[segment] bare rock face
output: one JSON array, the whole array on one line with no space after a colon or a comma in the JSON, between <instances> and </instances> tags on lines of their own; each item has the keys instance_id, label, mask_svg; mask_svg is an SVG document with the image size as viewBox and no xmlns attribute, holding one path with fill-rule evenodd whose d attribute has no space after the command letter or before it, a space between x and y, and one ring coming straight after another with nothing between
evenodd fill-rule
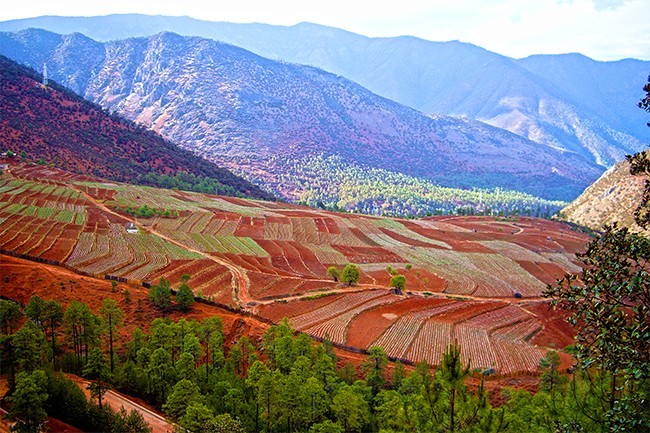
<instances>
[{"instance_id":1,"label":"bare rock face","mask_svg":"<svg viewBox=\"0 0 650 433\"><path fill-rule=\"evenodd\" d=\"M52 78L66 85L72 85L88 99L153 129L191 151L240 172L273 190L282 182L281 162L314 155L338 155L351 162L402 173L455 187L496 187L524 191L544 198L569 200L575 197L601 173L601 167L574 151L541 144L474 120L440 115L430 116L374 94L352 81L314 68L269 60L237 47L197 37L184 37L171 33L103 43L32 30L24 32L0 34L0 46L6 55L40 70L45 62ZM81 61L74 55L75 39L94 54ZM32 43L37 38L47 38L48 44Z\"/></svg>"},{"instance_id":2,"label":"bare rock face","mask_svg":"<svg viewBox=\"0 0 650 433\"><path fill-rule=\"evenodd\" d=\"M600 230L605 224L610 225L615 222L620 226L628 227L637 232L645 232L634 222L634 213L641 201L645 185L645 177L630 175L630 164L626 161L617 164L602 175L594 184L589 187L575 200L561 211L562 219L588 227L595 230Z\"/></svg>"}]
</instances>

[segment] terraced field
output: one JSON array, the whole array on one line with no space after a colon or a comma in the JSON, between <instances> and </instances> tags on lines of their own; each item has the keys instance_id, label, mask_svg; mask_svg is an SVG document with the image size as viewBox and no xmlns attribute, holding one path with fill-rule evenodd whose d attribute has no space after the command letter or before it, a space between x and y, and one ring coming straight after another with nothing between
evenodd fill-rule
<instances>
[{"instance_id":1,"label":"terraced field","mask_svg":"<svg viewBox=\"0 0 650 433\"><path fill-rule=\"evenodd\" d=\"M438 364L444 346L457 339L467 360L476 368L491 368L503 374L534 370L547 345L558 338L564 342L568 330L544 316L540 295L545 285L566 273L579 270L573 256L588 240L586 236L556 222L526 218L439 217L420 220L401 220L328 212L282 203L264 202L118 184L79 176L36 165L15 165L0 177L0 247L4 253L57 264L84 274L103 278L108 275L136 284L153 283L166 276L175 287L184 273L191 275L190 287L217 302L244 309L275 322L286 315L297 329L341 345L362 349L381 344L390 356L414 363L423 359ZM342 267L351 262L359 265L362 272L360 284L350 287L339 284L327 276L328 266ZM168 213L169 217L137 218L123 211L146 205ZM406 293L389 293L390 270L407 276ZM126 225L134 221L138 233L127 233Z\"/></svg>"}]
</instances>

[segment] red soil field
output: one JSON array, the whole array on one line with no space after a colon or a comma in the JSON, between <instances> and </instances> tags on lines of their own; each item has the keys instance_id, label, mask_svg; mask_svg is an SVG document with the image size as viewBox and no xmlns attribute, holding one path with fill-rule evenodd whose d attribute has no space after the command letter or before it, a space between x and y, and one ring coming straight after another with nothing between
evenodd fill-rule
<instances>
[{"instance_id":1,"label":"red soil field","mask_svg":"<svg viewBox=\"0 0 650 433\"><path fill-rule=\"evenodd\" d=\"M528 272L546 284L553 284L556 280L561 278L565 275L566 271L556 264L543 262L539 263L535 263L528 261L517 261L518 264Z\"/></svg>"},{"instance_id":2,"label":"red soil field","mask_svg":"<svg viewBox=\"0 0 650 433\"><path fill-rule=\"evenodd\" d=\"M546 302L539 302L526 305L524 308L532 313L542 322L543 328L541 332L536 335L531 342L539 346L552 347L558 349L562 349L574 343L575 330L566 320L568 314L559 310L549 309L549 304Z\"/></svg>"},{"instance_id":3,"label":"red soil field","mask_svg":"<svg viewBox=\"0 0 650 433\"><path fill-rule=\"evenodd\" d=\"M371 310L365 311L355 317L349 324L347 335L347 345L351 346L364 348L374 341L391 325L400 317L407 312L417 311L454 302L447 299L432 298L428 299L424 298L408 298L403 301L382 306Z\"/></svg>"},{"instance_id":4,"label":"red soil field","mask_svg":"<svg viewBox=\"0 0 650 433\"><path fill-rule=\"evenodd\" d=\"M82 276L63 268L33 262L0 254L0 273L3 277L2 284L2 296L17 301L24 306L35 293L44 299L54 299L63 304L64 308L74 299L88 304L94 312L99 312L103 298L114 298L125 314L125 326L120 329L120 333L125 343L137 326L146 330L150 322L157 317L163 317L162 313L154 308L147 299L149 289L139 286L122 283L118 284L116 292L111 292L111 281ZM250 318L244 317L210 305L196 303L190 312L186 314L173 310L165 316L177 321L181 317L198 320L215 315L221 317L224 323L224 331L227 336L235 324L241 328L234 337L236 338L247 333L256 342L268 325ZM127 288L132 302L126 303L124 293Z\"/></svg>"},{"instance_id":5,"label":"red soil field","mask_svg":"<svg viewBox=\"0 0 650 433\"><path fill-rule=\"evenodd\" d=\"M250 237L254 239L263 239L264 232L264 228L265 218L258 218L243 216L240 220L234 235L240 237Z\"/></svg>"},{"instance_id":6,"label":"red soil field","mask_svg":"<svg viewBox=\"0 0 650 433\"><path fill-rule=\"evenodd\" d=\"M316 226L317 230L320 232L334 234L341 234L340 228L336 222L333 218L325 218L316 218L314 219Z\"/></svg>"},{"instance_id":7,"label":"red soil field","mask_svg":"<svg viewBox=\"0 0 650 433\"><path fill-rule=\"evenodd\" d=\"M494 237L488 237L487 235L479 236L473 233L450 232L426 228L416 223L408 221L401 221L405 226L414 232L429 239L441 241L451 246L453 250L460 252L467 252L490 253L491 251L482 245L471 241L474 240L487 240L494 239Z\"/></svg>"},{"instance_id":8,"label":"red soil field","mask_svg":"<svg viewBox=\"0 0 650 433\"><path fill-rule=\"evenodd\" d=\"M505 307L508 304L504 302L480 301L473 302L469 302L460 308L444 312L436 316L436 321L448 323L461 323L474 317L487 312Z\"/></svg>"}]
</instances>

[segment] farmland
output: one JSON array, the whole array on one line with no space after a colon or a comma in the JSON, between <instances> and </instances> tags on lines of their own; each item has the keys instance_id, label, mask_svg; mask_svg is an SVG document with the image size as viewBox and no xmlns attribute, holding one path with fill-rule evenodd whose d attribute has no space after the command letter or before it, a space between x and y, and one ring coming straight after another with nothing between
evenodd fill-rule
<instances>
[{"instance_id":1,"label":"farmland","mask_svg":"<svg viewBox=\"0 0 650 433\"><path fill-rule=\"evenodd\" d=\"M71 174L43 166L13 164L0 178L0 247L3 253L54 264L87 276L116 278L134 285L154 284L163 276L176 288L183 274L191 275L189 286L203 297L275 322L286 316L296 329L343 346L364 350L380 344L391 357L409 362L427 361L436 365L445 346L456 340L462 345L463 357L475 367L507 374L534 370L549 346L563 347L570 332L547 309L541 293L545 286L565 273L579 270L573 254L586 244L587 237L560 223L529 218L438 217L416 220L402 220L323 211L289 204L249 200L120 184ZM342 269L349 262L361 267L360 283L350 286L333 281L326 273L330 266ZM406 275L407 281L404 293L389 291L391 272ZM149 218L132 216L125 209L146 206L162 211ZM128 222L136 223L137 233L126 232Z\"/></svg>"}]
</instances>

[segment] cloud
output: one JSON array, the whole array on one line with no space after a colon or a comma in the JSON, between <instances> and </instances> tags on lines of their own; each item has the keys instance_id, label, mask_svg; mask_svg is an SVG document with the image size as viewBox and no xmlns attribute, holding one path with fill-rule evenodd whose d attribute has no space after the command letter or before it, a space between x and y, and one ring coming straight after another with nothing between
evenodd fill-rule
<instances>
[{"instance_id":1,"label":"cloud","mask_svg":"<svg viewBox=\"0 0 650 433\"><path fill-rule=\"evenodd\" d=\"M629 0L592 0L597 11L610 10L615 10L625 5Z\"/></svg>"}]
</instances>

